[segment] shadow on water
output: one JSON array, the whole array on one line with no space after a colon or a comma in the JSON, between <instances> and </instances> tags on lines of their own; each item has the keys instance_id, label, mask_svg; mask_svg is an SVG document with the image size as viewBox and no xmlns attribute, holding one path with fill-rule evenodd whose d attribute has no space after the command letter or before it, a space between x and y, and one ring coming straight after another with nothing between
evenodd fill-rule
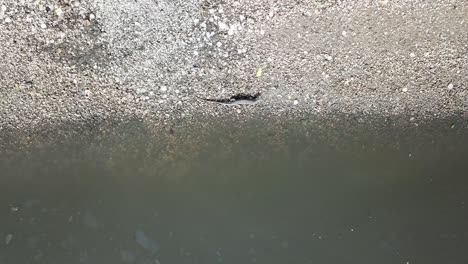
<instances>
[{"instance_id":1,"label":"shadow on water","mask_svg":"<svg viewBox=\"0 0 468 264\"><path fill-rule=\"evenodd\" d=\"M136 121L107 130L82 131L69 139L11 152L0 161L0 263L284 263L467 263L468 229L468 154L467 127L444 124L429 124L400 129L390 122L350 124L345 122L325 125L304 120L280 125L266 122L223 125L201 129L173 127L164 132L153 132Z\"/></svg>"}]
</instances>

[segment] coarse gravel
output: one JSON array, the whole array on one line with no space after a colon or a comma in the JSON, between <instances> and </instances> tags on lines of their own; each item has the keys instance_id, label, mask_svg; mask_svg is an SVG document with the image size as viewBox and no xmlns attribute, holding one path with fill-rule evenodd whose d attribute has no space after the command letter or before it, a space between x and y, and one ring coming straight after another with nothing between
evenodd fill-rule
<instances>
[{"instance_id":1,"label":"coarse gravel","mask_svg":"<svg viewBox=\"0 0 468 264\"><path fill-rule=\"evenodd\" d=\"M94 120L144 119L157 124L164 124L180 118L197 122L197 117L277 118L337 115L341 114L361 116L404 116L409 120L439 118L467 114L468 100L468 2L447 0L384 1L278 0L75 0L0 0L0 131L30 131L43 126ZM263 93L255 105L227 106L206 102L203 98L217 99L228 98L239 93L252 94Z\"/></svg>"}]
</instances>

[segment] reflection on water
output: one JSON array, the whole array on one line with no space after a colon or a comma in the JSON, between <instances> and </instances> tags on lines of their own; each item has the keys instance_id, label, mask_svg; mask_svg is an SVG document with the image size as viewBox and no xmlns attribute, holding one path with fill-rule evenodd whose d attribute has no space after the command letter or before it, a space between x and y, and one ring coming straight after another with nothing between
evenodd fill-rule
<instances>
[{"instance_id":1,"label":"reflection on water","mask_svg":"<svg viewBox=\"0 0 468 264\"><path fill-rule=\"evenodd\" d=\"M151 136L138 128L128 128L39 148L29 151L21 151L0 161L0 263L171 263L282 263L468 263L468 215L467 138L462 131L431 129L415 134L388 129L390 135L371 135L372 127L353 138L336 131L314 131L304 128L284 129L280 134L260 126L214 130L205 138L180 139L178 135ZM332 141L326 133L335 133Z\"/></svg>"}]
</instances>

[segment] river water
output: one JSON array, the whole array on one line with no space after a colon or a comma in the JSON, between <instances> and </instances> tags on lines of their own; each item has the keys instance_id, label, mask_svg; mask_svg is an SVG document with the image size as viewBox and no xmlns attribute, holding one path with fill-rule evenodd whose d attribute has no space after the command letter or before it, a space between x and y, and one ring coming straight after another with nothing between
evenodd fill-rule
<instances>
[{"instance_id":1,"label":"river water","mask_svg":"<svg viewBox=\"0 0 468 264\"><path fill-rule=\"evenodd\" d=\"M224 126L205 132L168 129L167 135L152 135L139 126L125 126L110 132L93 132L85 136L50 143L30 149L23 149L3 155L0 164L0 263L100 263L154 263L159 264L208 263L288 263L292 264L333 263L363 264L368 263L468 263L468 139L465 128L449 123L435 126L429 125L402 130L390 125L377 129L371 124L364 124L348 134L335 126L322 127L302 121L297 125L273 127L264 125Z\"/></svg>"}]
</instances>

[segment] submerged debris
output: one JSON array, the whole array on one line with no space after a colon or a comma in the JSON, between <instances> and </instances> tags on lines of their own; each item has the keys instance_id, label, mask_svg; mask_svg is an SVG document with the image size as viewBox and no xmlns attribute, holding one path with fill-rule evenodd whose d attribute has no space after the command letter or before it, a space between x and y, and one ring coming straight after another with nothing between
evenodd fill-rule
<instances>
[{"instance_id":1,"label":"submerged debris","mask_svg":"<svg viewBox=\"0 0 468 264\"><path fill-rule=\"evenodd\" d=\"M90 228L98 228L98 222L95 216L93 215L89 212L85 212L84 216L83 217L83 221L85 225L86 226Z\"/></svg>"},{"instance_id":2,"label":"submerged debris","mask_svg":"<svg viewBox=\"0 0 468 264\"><path fill-rule=\"evenodd\" d=\"M121 258L124 263L132 263L136 261L136 257L134 253L130 251L124 250L123 250L119 253L121 254Z\"/></svg>"},{"instance_id":3,"label":"submerged debris","mask_svg":"<svg viewBox=\"0 0 468 264\"><path fill-rule=\"evenodd\" d=\"M9 245L13 237L13 235L12 234L8 234L5 238L5 244L8 245Z\"/></svg>"},{"instance_id":4,"label":"submerged debris","mask_svg":"<svg viewBox=\"0 0 468 264\"><path fill-rule=\"evenodd\" d=\"M156 241L149 237L141 230L136 230L135 235L136 242L142 247L147 250L151 252L152 254L156 253L159 249L159 245Z\"/></svg>"}]
</instances>

